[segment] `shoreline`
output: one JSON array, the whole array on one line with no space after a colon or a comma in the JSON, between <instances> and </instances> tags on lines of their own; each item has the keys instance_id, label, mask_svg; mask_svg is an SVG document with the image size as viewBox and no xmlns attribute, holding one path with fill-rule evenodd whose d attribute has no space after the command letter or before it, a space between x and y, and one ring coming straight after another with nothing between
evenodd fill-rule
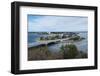
<instances>
[{"instance_id":1,"label":"shoreline","mask_svg":"<svg viewBox=\"0 0 100 76\"><path fill-rule=\"evenodd\" d=\"M28 59L29 61L34 60L53 60L60 59L64 59L62 54L61 50L57 52L55 52L49 51L51 50L47 47L49 46L43 45L42 46L32 47L33 48L28 48ZM78 56L74 58L67 58L70 59L76 59L83 58L81 59L86 58L88 57L88 54L78 50L77 48L78 55L77 53ZM65 46L65 45L64 44L64 46ZM60 47L60 49L61 49L61 48ZM81 56L82 56L82 57L81 58ZM84 56L86 57L83 57Z\"/></svg>"}]
</instances>

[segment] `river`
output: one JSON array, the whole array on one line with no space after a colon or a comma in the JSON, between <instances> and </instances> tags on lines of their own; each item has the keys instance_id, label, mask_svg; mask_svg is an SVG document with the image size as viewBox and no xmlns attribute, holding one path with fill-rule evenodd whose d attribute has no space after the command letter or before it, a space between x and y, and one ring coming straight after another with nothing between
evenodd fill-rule
<instances>
[{"instance_id":1,"label":"river","mask_svg":"<svg viewBox=\"0 0 100 76\"><path fill-rule=\"evenodd\" d=\"M87 53L88 51L88 41L87 32L80 32L78 35L85 38L86 39L84 39L80 41L73 42L73 44L75 44L80 52L81 51L82 51ZM63 45L65 45L69 42L62 42L48 46L49 50L53 52L59 52L60 51L60 47ZM36 42L34 43L36 43L37 38L42 37L40 36L45 36L47 35L42 35L34 33L28 33L28 44Z\"/></svg>"}]
</instances>

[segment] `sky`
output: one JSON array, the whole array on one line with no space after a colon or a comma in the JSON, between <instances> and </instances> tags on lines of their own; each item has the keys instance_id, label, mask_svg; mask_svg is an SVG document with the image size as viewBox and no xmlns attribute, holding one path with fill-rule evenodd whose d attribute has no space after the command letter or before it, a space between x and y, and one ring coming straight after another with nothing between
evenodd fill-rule
<instances>
[{"instance_id":1,"label":"sky","mask_svg":"<svg viewBox=\"0 0 100 76\"><path fill-rule=\"evenodd\" d=\"M28 17L28 32L64 32L79 31L87 31L88 29L88 17L73 16L55 16L51 15L53 16L47 15L28 15L27 19Z\"/></svg>"}]
</instances>

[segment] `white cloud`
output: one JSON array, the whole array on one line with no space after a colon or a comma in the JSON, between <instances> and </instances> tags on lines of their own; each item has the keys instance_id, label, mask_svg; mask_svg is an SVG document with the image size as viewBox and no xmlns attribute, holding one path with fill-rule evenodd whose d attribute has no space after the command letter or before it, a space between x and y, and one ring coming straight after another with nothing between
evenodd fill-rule
<instances>
[{"instance_id":1,"label":"white cloud","mask_svg":"<svg viewBox=\"0 0 100 76\"><path fill-rule=\"evenodd\" d=\"M57 32L62 31L87 31L88 25L88 18L86 17L71 17L65 16L67 17L57 16L37 16L39 17L35 19L33 15L33 17L32 20L29 20L28 28L29 26L28 30L31 31L38 32L42 31L40 32L46 31L44 32L50 31L48 32L52 31L50 32L55 31L59 31Z\"/></svg>"}]
</instances>

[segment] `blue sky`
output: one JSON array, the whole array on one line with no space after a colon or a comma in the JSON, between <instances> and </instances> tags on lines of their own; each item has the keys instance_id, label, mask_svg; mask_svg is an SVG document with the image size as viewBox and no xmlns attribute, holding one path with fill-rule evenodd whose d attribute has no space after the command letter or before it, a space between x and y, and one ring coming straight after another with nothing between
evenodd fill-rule
<instances>
[{"instance_id":1,"label":"blue sky","mask_svg":"<svg viewBox=\"0 0 100 76\"><path fill-rule=\"evenodd\" d=\"M87 31L88 29L88 17L84 17L74 16L47 16L43 15L45 16L41 15L28 15L28 32L61 32L76 31Z\"/></svg>"}]
</instances>

